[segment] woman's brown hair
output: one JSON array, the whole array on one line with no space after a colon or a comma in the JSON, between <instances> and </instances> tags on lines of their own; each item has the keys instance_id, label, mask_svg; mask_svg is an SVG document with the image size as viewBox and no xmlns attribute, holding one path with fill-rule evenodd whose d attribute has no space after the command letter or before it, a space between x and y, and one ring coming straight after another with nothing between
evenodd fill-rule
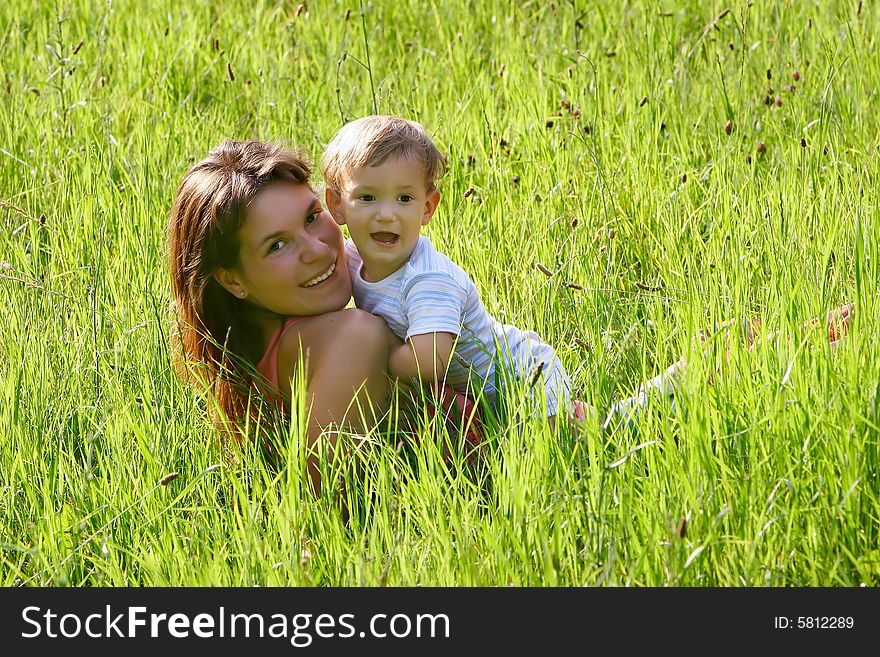
<instances>
[{"instance_id":1,"label":"woman's brown hair","mask_svg":"<svg viewBox=\"0 0 880 657\"><path fill-rule=\"evenodd\" d=\"M212 150L207 157L190 168L184 176L177 191L167 228L167 248L177 324L175 351L177 368L185 377L207 387L221 416L217 419L228 429L227 421L233 423L233 435L240 435L238 424L248 416L249 391L254 390L253 367L262 355L262 336L255 323L249 320L249 304L228 292L213 277L218 268L229 268L237 265L240 249L238 233L245 220L248 203L266 186L282 180L308 184L312 168L299 154L281 145L267 142L229 140Z\"/></svg>"}]
</instances>

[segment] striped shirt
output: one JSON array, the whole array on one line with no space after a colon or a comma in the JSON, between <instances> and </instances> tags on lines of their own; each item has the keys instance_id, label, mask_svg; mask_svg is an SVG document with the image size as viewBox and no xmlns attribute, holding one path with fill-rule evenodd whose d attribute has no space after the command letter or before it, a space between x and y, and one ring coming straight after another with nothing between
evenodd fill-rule
<instances>
[{"instance_id":1,"label":"striped shirt","mask_svg":"<svg viewBox=\"0 0 880 657\"><path fill-rule=\"evenodd\" d=\"M541 340L536 333L501 324L486 311L473 282L463 269L435 249L428 238L422 235L407 263L391 275L377 282L366 282L361 275L362 260L353 242L348 240L345 247L356 306L381 317L401 340L438 331L458 336L445 382L458 392L466 392L475 398L481 389L490 402L495 400L497 389L495 371L497 362L501 361L518 376L531 376L540 363L546 387L547 415L556 415L557 397L569 398L570 382L552 348Z\"/></svg>"}]
</instances>

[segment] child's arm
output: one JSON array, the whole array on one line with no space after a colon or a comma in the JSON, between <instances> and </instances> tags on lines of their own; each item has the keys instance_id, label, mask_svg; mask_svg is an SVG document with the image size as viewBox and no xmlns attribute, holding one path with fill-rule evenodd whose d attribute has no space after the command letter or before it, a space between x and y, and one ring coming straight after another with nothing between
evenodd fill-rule
<instances>
[{"instance_id":1,"label":"child's arm","mask_svg":"<svg viewBox=\"0 0 880 657\"><path fill-rule=\"evenodd\" d=\"M435 383L444 379L457 335L443 331L412 336L403 344L392 348L389 357L389 374L403 380L409 380L417 378L426 383Z\"/></svg>"}]
</instances>

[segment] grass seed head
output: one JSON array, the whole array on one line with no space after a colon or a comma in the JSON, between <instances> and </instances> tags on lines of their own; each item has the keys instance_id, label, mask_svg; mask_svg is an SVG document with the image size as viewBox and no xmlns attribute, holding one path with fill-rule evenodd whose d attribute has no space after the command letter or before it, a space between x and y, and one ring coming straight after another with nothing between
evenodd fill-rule
<instances>
[{"instance_id":1,"label":"grass seed head","mask_svg":"<svg viewBox=\"0 0 880 657\"><path fill-rule=\"evenodd\" d=\"M591 351L589 346L582 338L575 337L573 341L576 346L587 352Z\"/></svg>"},{"instance_id":2,"label":"grass seed head","mask_svg":"<svg viewBox=\"0 0 880 657\"><path fill-rule=\"evenodd\" d=\"M529 388L533 388L539 379L543 370L545 364L542 360L537 366L533 374L529 383Z\"/></svg>"}]
</instances>

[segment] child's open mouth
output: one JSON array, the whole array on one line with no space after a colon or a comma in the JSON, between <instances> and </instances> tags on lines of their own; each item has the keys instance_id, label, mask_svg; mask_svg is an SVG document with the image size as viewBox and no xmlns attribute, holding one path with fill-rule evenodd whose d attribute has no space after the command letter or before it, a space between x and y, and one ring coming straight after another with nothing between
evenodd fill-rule
<instances>
[{"instance_id":1,"label":"child's open mouth","mask_svg":"<svg viewBox=\"0 0 880 657\"><path fill-rule=\"evenodd\" d=\"M381 246L386 247L392 247L396 245L399 239L399 235L388 232L371 233L372 240Z\"/></svg>"}]
</instances>

